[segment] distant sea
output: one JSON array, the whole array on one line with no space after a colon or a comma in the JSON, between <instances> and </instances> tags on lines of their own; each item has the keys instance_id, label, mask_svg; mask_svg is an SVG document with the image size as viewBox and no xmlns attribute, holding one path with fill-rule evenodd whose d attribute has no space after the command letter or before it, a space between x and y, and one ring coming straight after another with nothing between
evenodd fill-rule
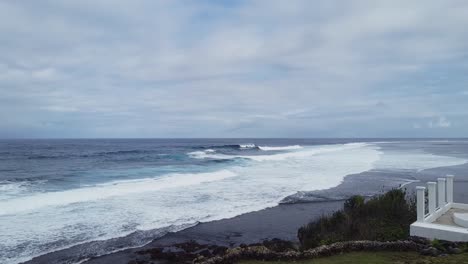
<instances>
[{"instance_id":1,"label":"distant sea","mask_svg":"<svg viewBox=\"0 0 468 264\"><path fill-rule=\"evenodd\" d=\"M460 165L468 162L468 139L278 139L58 139L54 140L0 140L0 263L18 263L46 253L97 240L109 240L108 247L93 249L95 254L103 254L129 247L140 246L170 231L176 231L203 222L227 218L277 205L284 199L296 193L330 188L339 185L347 175L373 171L399 172L398 182L411 182L411 173L427 169Z\"/></svg>"}]
</instances>

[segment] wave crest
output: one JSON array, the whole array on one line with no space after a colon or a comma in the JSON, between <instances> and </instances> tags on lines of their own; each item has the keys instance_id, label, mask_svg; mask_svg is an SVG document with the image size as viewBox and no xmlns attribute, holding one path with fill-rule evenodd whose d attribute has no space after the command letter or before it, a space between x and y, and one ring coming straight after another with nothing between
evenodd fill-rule
<instances>
[{"instance_id":1,"label":"wave crest","mask_svg":"<svg viewBox=\"0 0 468 264\"><path fill-rule=\"evenodd\" d=\"M250 149L256 149L260 148L255 144L251 143L247 143L245 144L233 144L221 145L203 146L193 147L196 149L204 149L208 150L223 149L245 150Z\"/></svg>"},{"instance_id":2,"label":"wave crest","mask_svg":"<svg viewBox=\"0 0 468 264\"><path fill-rule=\"evenodd\" d=\"M318 147L305 148L298 146L302 150L296 151L288 152L269 155L234 155L218 154L208 153L205 151L198 151L187 153L190 157L198 159L216 159L220 160L235 159L247 159L260 162L265 161L279 161L291 158L302 158L325 153L345 150L361 148L369 146L369 144L363 143L347 143L349 144L329 145L325 145ZM298 148L294 146L294 148Z\"/></svg>"},{"instance_id":3,"label":"wave crest","mask_svg":"<svg viewBox=\"0 0 468 264\"><path fill-rule=\"evenodd\" d=\"M293 145L289 146L258 146L259 149L265 151L276 151L289 150L293 150L302 149L303 147L299 145Z\"/></svg>"},{"instance_id":4,"label":"wave crest","mask_svg":"<svg viewBox=\"0 0 468 264\"><path fill-rule=\"evenodd\" d=\"M254 144L250 144L250 143L248 144L241 144L238 146L242 149L249 149L256 148L258 147Z\"/></svg>"}]
</instances>

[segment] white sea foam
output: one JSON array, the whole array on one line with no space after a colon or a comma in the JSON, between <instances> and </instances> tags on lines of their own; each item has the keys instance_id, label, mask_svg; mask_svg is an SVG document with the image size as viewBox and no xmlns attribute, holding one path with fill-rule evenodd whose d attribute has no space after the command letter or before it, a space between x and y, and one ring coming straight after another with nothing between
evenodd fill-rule
<instances>
[{"instance_id":1,"label":"white sea foam","mask_svg":"<svg viewBox=\"0 0 468 264\"><path fill-rule=\"evenodd\" d=\"M16 194L22 192L26 187L26 183L24 182L18 182L4 181L0 181L0 195L5 193Z\"/></svg>"},{"instance_id":2,"label":"white sea foam","mask_svg":"<svg viewBox=\"0 0 468 264\"><path fill-rule=\"evenodd\" d=\"M389 151L384 152L383 156L375 165L376 169L387 170L412 170L421 171L426 169L459 165L463 164L468 162L466 159L453 157L436 155L428 153L422 152L414 152Z\"/></svg>"},{"instance_id":3,"label":"white sea foam","mask_svg":"<svg viewBox=\"0 0 468 264\"><path fill-rule=\"evenodd\" d=\"M310 147L306 149L299 148L289 149L290 150L302 150L300 151L292 151L283 153L264 155L236 155L214 154L207 153L206 151L197 151L188 153L192 158L201 159L234 159L239 158L248 159L256 161L278 161L288 159L301 158L325 153L332 152L342 151L350 149L362 148L371 145L366 143L350 143L348 144L326 145L322 146Z\"/></svg>"},{"instance_id":4,"label":"white sea foam","mask_svg":"<svg viewBox=\"0 0 468 264\"><path fill-rule=\"evenodd\" d=\"M244 149L254 148L258 147L254 144L250 143L246 144L241 144L239 145L241 149Z\"/></svg>"},{"instance_id":5,"label":"white sea foam","mask_svg":"<svg viewBox=\"0 0 468 264\"><path fill-rule=\"evenodd\" d=\"M352 143L350 144L321 146L313 147L299 151L294 151L283 153L276 154L272 155L235 156L238 157L250 159L257 161L279 161L287 159L294 159L301 158L333 152L337 152L355 149L359 149L361 148L368 147L371 145L364 143Z\"/></svg>"},{"instance_id":6,"label":"white sea foam","mask_svg":"<svg viewBox=\"0 0 468 264\"><path fill-rule=\"evenodd\" d=\"M293 145L291 146L261 146L257 147L261 150L266 151L276 151L289 150L293 150L302 149L303 147L299 145Z\"/></svg>"},{"instance_id":7,"label":"white sea foam","mask_svg":"<svg viewBox=\"0 0 468 264\"><path fill-rule=\"evenodd\" d=\"M16 182L10 181L0 181L0 201L16 197L29 192L31 186L41 184L45 182L46 181L39 180L37 181L32 182L26 181L20 181Z\"/></svg>"},{"instance_id":8,"label":"white sea foam","mask_svg":"<svg viewBox=\"0 0 468 264\"><path fill-rule=\"evenodd\" d=\"M2 201L0 201L0 215L15 214L24 211L37 210L42 207L51 206L62 206L74 203L86 202L109 198L115 196L123 196L138 193L156 191L169 188L178 188L214 181L222 180L237 175L229 170L222 170L210 173L182 174L170 174L162 178L154 179L148 178L144 179L117 181L104 184L100 184L92 187L81 188L58 192L39 193L34 195L18 198Z\"/></svg>"},{"instance_id":9,"label":"white sea foam","mask_svg":"<svg viewBox=\"0 0 468 264\"><path fill-rule=\"evenodd\" d=\"M223 154L211 154L214 153L214 152L206 150L204 151L196 151L187 153L191 158L200 159L232 159L236 158L235 156L231 156Z\"/></svg>"}]
</instances>

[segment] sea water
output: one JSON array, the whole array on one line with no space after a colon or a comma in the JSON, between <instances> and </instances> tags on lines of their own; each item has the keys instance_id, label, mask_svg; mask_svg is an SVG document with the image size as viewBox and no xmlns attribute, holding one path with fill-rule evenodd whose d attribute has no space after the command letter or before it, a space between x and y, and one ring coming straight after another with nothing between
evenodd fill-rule
<instances>
[{"instance_id":1,"label":"sea water","mask_svg":"<svg viewBox=\"0 0 468 264\"><path fill-rule=\"evenodd\" d=\"M339 185L347 175L374 170L399 171L419 171L432 168L453 166L466 163L468 156L468 140L358 140L336 139L105 139L83 140L1 140L0 146L0 263L18 263L46 253L94 241L106 241L104 246L86 248L85 253L75 256L70 262L77 262L87 258L130 247L140 246L169 231L176 231L200 222L227 218L277 205L283 199L300 191L309 191L325 189Z\"/></svg>"}]
</instances>

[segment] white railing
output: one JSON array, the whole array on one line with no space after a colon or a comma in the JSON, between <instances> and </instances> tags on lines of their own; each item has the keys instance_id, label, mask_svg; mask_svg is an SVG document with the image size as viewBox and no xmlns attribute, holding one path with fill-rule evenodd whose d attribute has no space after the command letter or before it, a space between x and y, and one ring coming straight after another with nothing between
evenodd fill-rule
<instances>
[{"instance_id":1,"label":"white railing","mask_svg":"<svg viewBox=\"0 0 468 264\"><path fill-rule=\"evenodd\" d=\"M418 186L416 187L417 193L417 221L420 222L424 222L425 214L425 190L426 188L422 186Z\"/></svg>"},{"instance_id":2,"label":"white railing","mask_svg":"<svg viewBox=\"0 0 468 264\"><path fill-rule=\"evenodd\" d=\"M436 191L436 187L437 183L435 182L427 182L428 188L428 208L429 214L431 214L435 212L436 208L436 198L437 194Z\"/></svg>"},{"instance_id":3,"label":"white railing","mask_svg":"<svg viewBox=\"0 0 468 264\"><path fill-rule=\"evenodd\" d=\"M446 203L446 179L444 178L437 178L438 195L438 204L437 202L438 208L442 208Z\"/></svg>"},{"instance_id":4,"label":"white railing","mask_svg":"<svg viewBox=\"0 0 468 264\"><path fill-rule=\"evenodd\" d=\"M424 222L426 218L429 218L437 211L439 211L447 205L453 203L453 175L448 175L444 178L438 178L437 182L427 182L428 196L428 216L426 217L425 196L426 187L422 186L416 186L417 204L417 222Z\"/></svg>"},{"instance_id":5,"label":"white railing","mask_svg":"<svg viewBox=\"0 0 468 264\"><path fill-rule=\"evenodd\" d=\"M454 176L452 175L447 175L446 178L446 199L447 203L453 203L453 180Z\"/></svg>"}]
</instances>

